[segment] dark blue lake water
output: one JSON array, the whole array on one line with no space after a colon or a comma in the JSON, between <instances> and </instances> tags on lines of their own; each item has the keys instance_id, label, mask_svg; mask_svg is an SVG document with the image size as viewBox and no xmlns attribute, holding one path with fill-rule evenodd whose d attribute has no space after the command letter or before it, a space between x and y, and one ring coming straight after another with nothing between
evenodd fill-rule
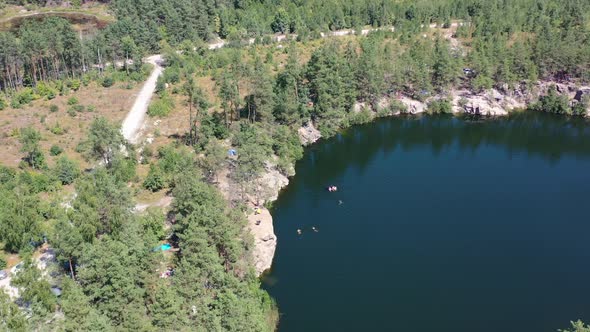
<instances>
[{"instance_id":1,"label":"dark blue lake water","mask_svg":"<svg viewBox=\"0 0 590 332\"><path fill-rule=\"evenodd\" d=\"M296 167L297 174L275 204L273 210L278 246L272 272L265 279L265 287L277 301L281 314L279 331L449 331L457 332L550 331L568 327L570 320L583 319L590 322L590 124L581 119L570 119L543 114L521 113L502 119L481 121L448 117L392 118L353 128L336 137L311 146ZM332 184L338 186L338 192L330 193L325 188Z\"/></svg>"}]
</instances>

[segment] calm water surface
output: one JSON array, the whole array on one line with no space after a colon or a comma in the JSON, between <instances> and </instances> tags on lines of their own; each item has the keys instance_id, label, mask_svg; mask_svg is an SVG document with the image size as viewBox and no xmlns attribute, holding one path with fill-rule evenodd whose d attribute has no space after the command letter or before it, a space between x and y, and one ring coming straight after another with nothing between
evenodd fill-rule
<instances>
[{"instance_id":1,"label":"calm water surface","mask_svg":"<svg viewBox=\"0 0 590 332\"><path fill-rule=\"evenodd\" d=\"M568 326L570 320L590 318L590 123L542 114L524 113L504 119L481 121L448 117L391 118L354 128L338 136L310 147L296 168L297 174L274 206L275 228L279 241L272 273L265 278L265 287L278 302L281 313L280 331L555 331ZM325 188L332 184L339 186L338 193L329 193ZM297 228L304 230L300 237L296 232Z\"/></svg>"}]
</instances>

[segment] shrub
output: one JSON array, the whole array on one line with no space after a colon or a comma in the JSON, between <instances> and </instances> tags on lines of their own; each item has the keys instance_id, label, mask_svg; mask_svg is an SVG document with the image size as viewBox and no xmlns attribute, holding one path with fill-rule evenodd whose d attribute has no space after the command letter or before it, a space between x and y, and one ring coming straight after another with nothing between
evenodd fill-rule
<instances>
[{"instance_id":1,"label":"shrub","mask_svg":"<svg viewBox=\"0 0 590 332\"><path fill-rule=\"evenodd\" d=\"M86 108L88 112L94 112L96 111L96 107L93 105L88 105L90 106L86 106L88 107Z\"/></svg>"},{"instance_id":2,"label":"shrub","mask_svg":"<svg viewBox=\"0 0 590 332\"><path fill-rule=\"evenodd\" d=\"M556 89L555 86L551 86L548 91L547 95L540 97L539 102L535 103L531 108L535 110L552 113L561 114L571 114L572 110L569 106L567 97L559 94Z\"/></svg>"},{"instance_id":3,"label":"shrub","mask_svg":"<svg viewBox=\"0 0 590 332\"><path fill-rule=\"evenodd\" d=\"M61 183L65 185L73 183L75 179L79 177L80 171L78 165L73 161L64 156L62 156L57 160L56 165L54 171L55 176L58 178Z\"/></svg>"},{"instance_id":4,"label":"shrub","mask_svg":"<svg viewBox=\"0 0 590 332\"><path fill-rule=\"evenodd\" d=\"M81 81L78 79L72 79L67 82L67 86L74 91L78 91L81 85Z\"/></svg>"},{"instance_id":5,"label":"shrub","mask_svg":"<svg viewBox=\"0 0 590 332\"><path fill-rule=\"evenodd\" d=\"M83 105L77 104L79 105L76 105L72 106L72 109L77 112L84 112L85 108Z\"/></svg>"},{"instance_id":6,"label":"shrub","mask_svg":"<svg viewBox=\"0 0 590 332\"><path fill-rule=\"evenodd\" d=\"M57 135L62 135L66 132L61 126L59 123L56 123L55 126L54 126L50 129L49 130L52 134Z\"/></svg>"},{"instance_id":7,"label":"shrub","mask_svg":"<svg viewBox=\"0 0 590 332\"><path fill-rule=\"evenodd\" d=\"M67 100L67 104L70 105L75 105L79 103L78 99L75 97L71 97Z\"/></svg>"},{"instance_id":8,"label":"shrub","mask_svg":"<svg viewBox=\"0 0 590 332\"><path fill-rule=\"evenodd\" d=\"M159 191L163 188L165 183L163 174L160 168L154 165L150 165L150 169L148 174L143 184L144 188L153 192Z\"/></svg>"},{"instance_id":9,"label":"shrub","mask_svg":"<svg viewBox=\"0 0 590 332\"><path fill-rule=\"evenodd\" d=\"M77 113L73 108L70 108L67 110L67 114L71 116L71 117L75 117L77 114Z\"/></svg>"},{"instance_id":10,"label":"shrub","mask_svg":"<svg viewBox=\"0 0 590 332\"><path fill-rule=\"evenodd\" d=\"M155 116L162 117L166 116L171 112L174 107L174 103L172 99L168 94L164 92L161 95L159 99L154 101L148 108L147 112L149 116Z\"/></svg>"},{"instance_id":11,"label":"shrub","mask_svg":"<svg viewBox=\"0 0 590 332\"><path fill-rule=\"evenodd\" d=\"M57 105L53 104L51 104L49 108L49 111L52 113L58 112L59 108Z\"/></svg>"},{"instance_id":12,"label":"shrub","mask_svg":"<svg viewBox=\"0 0 590 332\"><path fill-rule=\"evenodd\" d=\"M144 146L141 152L141 163L144 164L148 164L149 162L149 157L150 159L153 155L153 151L152 149L149 145L145 145L147 146Z\"/></svg>"},{"instance_id":13,"label":"shrub","mask_svg":"<svg viewBox=\"0 0 590 332\"><path fill-rule=\"evenodd\" d=\"M37 94L41 96L41 97L45 97L49 100L54 99L57 93L57 91L45 83L43 82L38 82L36 87L35 89Z\"/></svg>"},{"instance_id":14,"label":"shrub","mask_svg":"<svg viewBox=\"0 0 590 332\"><path fill-rule=\"evenodd\" d=\"M0 270L5 269L7 267L7 263L5 259L1 257L0 258Z\"/></svg>"},{"instance_id":15,"label":"shrub","mask_svg":"<svg viewBox=\"0 0 590 332\"><path fill-rule=\"evenodd\" d=\"M452 107L451 103L447 100L446 99L442 99L440 100L436 100L429 103L427 109L429 114L451 114L452 112Z\"/></svg>"},{"instance_id":16,"label":"shrub","mask_svg":"<svg viewBox=\"0 0 590 332\"><path fill-rule=\"evenodd\" d=\"M369 109L365 107L361 111L356 113L352 113L349 120L351 125L365 124L366 123L370 122L372 118L372 115Z\"/></svg>"},{"instance_id":17,"label":"shrub","mask_svg":"<svg viewBox=\"0 0 590 332\"><path fill-rule=\"evenodd\" d=\"M11 103L11 107L15 108L19 108L24 105L28 104L35 99L38 99L38 95L35 95L32 89L28 87L21 90L15 94L12 98Z\"/></svg>"},{"instance_id":18,"label":"shrub","mask_svg":"<svg viewBox=\"0 0 590 332\"><path fill-rule=\"evenodd\" d=\"M62 153L63 151L64 150L60 147L56 145L52 145L50 149L50 155L52 156L56 156Z\"/></svg>"},{"instance_id":19,"label":"shrub","mask_svg":"<svg viewBox=\"0 0 590 332\"><path fill-rule=\"evenodd\" d=\"M114 80L111 76L107 76L105 77L104 77L101 83L102 86L106 88L110 87L114 85Z\"/></svg>"},{"instance_id":20,"label":"shrub","mask_svg":"<svg viewBox=\"0 0 590 332\"><path fill-rule=\"evenodd\" d=\"M92 77L88 74L86 74L82 76L82 81L81 81L84 86L88 86L92 79Z\"/></svg>"},{"instance_id":21,"label":"shrub","mask_svg":"<svg viewBox=\"0 0 590 332\"><path fill-rule=\"evenodd\" d=\"M0 98L0 110L4 110L7 106L7 104L5 100L1 95Z\"/></svg>"},{"instance_id":22,"label":"shrub","mask_svg":"<svg viewBox=\"0 0 590 332\"><path fill-rule=\"evenodd\" d=\"M24 171L19 174L19 182L27 184L33 193L38 193L46 191L52 191L56 189L58 184L57 179L47 172L41 173L36 172Z\"/></svg>"}]
</instances>

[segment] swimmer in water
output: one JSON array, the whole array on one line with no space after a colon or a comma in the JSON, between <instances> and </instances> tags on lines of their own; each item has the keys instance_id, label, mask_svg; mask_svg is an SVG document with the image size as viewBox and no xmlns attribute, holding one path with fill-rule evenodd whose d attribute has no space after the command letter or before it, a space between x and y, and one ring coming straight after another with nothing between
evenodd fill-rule
<instances>
[{"instance_id":1,"label":"swimmer in water","mask_svg":"<svg viewBox=\"0 0 590 332\"><path fill-rule=\"evenodd\" d=\"M343 203L343 201L341 200L339 200L339 205L342 205Z\"/></svg>"},{"instance_id":2,"label":"swimmer in water","mask_svg":"<svg viewBox=\"0 0 590 332\"><path fill-rule=\"evenodd\" d=\"M302 233L300 229L297 229L297 234L299 235L303 234Z\"/></svg>"},{"instance_id":3,"label":"swimmer in water","mask_svg":"<svg viewBox=\"0 0 590 332\"><path fill-rule=\"evenodd\" d=\"M314 232L318 232L318 230L313 226L312 225L312 229Z\"/></svg>"}]
</instances>

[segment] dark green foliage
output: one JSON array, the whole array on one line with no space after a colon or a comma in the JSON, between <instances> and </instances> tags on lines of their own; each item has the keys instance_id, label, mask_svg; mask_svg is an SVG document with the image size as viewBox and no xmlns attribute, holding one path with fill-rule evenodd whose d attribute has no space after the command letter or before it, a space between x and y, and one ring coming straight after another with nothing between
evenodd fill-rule
<instances>
[{"instance_id":1,"label":"dark green foliage","mask_svg":"<svg viewBox=\"0 0 590 332\"><path fill-rule=\"evenodd\" d=\"M444 99L439 99L441 100L436 100L429 103L427 109L428 113L433 114L451 114L452 112L452 106L450 102L448 100Z\"/></svg>"},{"instance_id":2,"label":"dark green foliage","mask_svg":"<svg viewBox=\"0 0 590 332\"><path fill-rule=\"evenodd\" d=\"M64 156L62 156L57 160L56 165L54 171L55 175L59 180L62 184L67 185L73 183L75 179L79 177L80 173L79 166L73 161Z\"/></svg>"},{"instance_id":3,"label":"dark green foliage","mask_svg":"<svg viewBox=\"0 0 590 332\"><path fill-rule=\"evenodd\" d=\"M117 153L114 157L109 167L108 166L109 173L113 175L117 181L122 182L128 182L134 180L136 173L137 159L135 158L135 154L133 150L132 151L130 145L127 152L129 155L125 156L121 153Z\"/></svg>"},{"instance_id":4,"label":"dark green foliage","mask_svg":"<svg viewBox=\"0 0 590 332\"><path fill-rule=\"evenodd\" d=\"M117 125L110 123L105 117L98 117L91 123L87 142L89 147L88 154L89 157L95 160L100 160L110 167L111 163L125 141Z\"/></svg>"},{"instance_id":5,"label":"dark green foliage","mask_svg":"<svg viewBox=\"0 0 590 332\"><path fill-rule=\"evenodd\" d=\"M50 112L54 113L59 111L59 107L57 105L53 104L51 104L49 109L50 111Z\"/></svg>"},{"instance_id":6,"label":"dark green foliage","mask_svg":"<svg viewBox=\"0 0 590 332\"><path fill-rule=\"evenodd\" d=\"M63 325L64 330L69 332L80 331L108 331L112 329L109 322L108 318L99 314L97 310L90 305L88 297L84 293L81 287L75 282L69 279L65 278L62 287L63 295L62 293L60 304L61 309L65 316L64 327Z\"/></svg>"},{"instance_id":7,"label":"dark green foliage","mask_svg":"<svg viewBox=\"0 0 590 332\"><path fill-rule=\"evenodd\" d=\"M277 126L273 134L273 146L272 144L273 151L276 155L282 158L285 158L288 162L293 163L298 159L302 158L303 154L303 149L299 140L299 138L296 132L290 128L286 126Z\"/></svg>"},{"instance_id":8,"label":"dark green foliage","mask_svg":"<svg viewBox=\"0 0 590 332\"><path fill-rule=\"evenodd\" d=\"M172 146L163 146L158 151L158 158L157 169L161 170L165 185L165 187L173 187L175 184L175 180L180 177L183 172L190 172L187 174L193 174L192 172L195 168L194 158L191 152L187 149L176 149Z\"/></svg>"},{"instance_id":9,"label":"dark green foliage","mask_svg":"<svg viewBox=\"0 0 590 332\"><path fill-rule=\"evenodd\" d=\"M556 90L555 86L551 86L548 91L548 95L542 96L539 100L539 102L531 106L532 109L540 111L559 114L572 114L572 108L568 104L568 100L566 96L558 94Z\"/></svg>"},{"instance_id":10,"label":"dark green foliage","mask_svg":"<svg viewBox=\"0 0 590 332\"><path fill-rule=\"evenodd\" d=\"M67 104L70 105L75 105L79 103L78 99L75 97L71 97L67 100Z\"/></svg>"},{"instance_id":11,"label":"dark green foliage","mask_svg":"<svg viewBox=\"0 0 590 332\"><path fill-rule=\"evenodd\" d=\"M0 198L0 238L4 244L5 250L12 252L17 252L27 246L31 241L36 242L40 239L41 235L40 223L43 219L39 210L40 202L37 196L32 193L26 185L19 185L9 190L3 190L3 194Z\"/></svg>"},{"instance_id":12,"label":"dark green foliage","mask_svg":"<svg viewBox=\"0 0 590 332\"><path fill-rule=\"evenodd\" d=\"M51 291L49 282L44 278L42 278L41 272L37 267L35 263L31 257L24 259L24 264L22 268L11 282L14 286L18 287L20 291L20 295L25 302L30 302L34 314L41 315L45 315L54 311L57 303L56 298Z\"/></svg>"},{"instance_id":13,"label":"dark green foliage","mask_svg":"<svg viewBox=\"0 0 590 332\"><path fill-rule=\"evenodd\" d=\"M249 270L243 270L241 259L245 252L245 243L236 240L242 232L245 224L242 214L229 211L223 199L214 189L192 177L186 177L179 182L173 193L175 200L173 205L178 217L177 232L180 238L181 256L176 270L175 281L173 288L182 301L180 305L184 313L183 318L207 331L214 330L267 331L272 329L265 317L271 311L270 299L258 287L258 283ZM173 307L178 306L167 297L167 303Z\"/></svg>"},{"instance_id":14,"label":"dark green foliage","mask_svg":"<svg viewBox=\"0 0 590 332\"><path fill-rule=\"evenodd\" d=\"M35 169L42 169L46 167L45 157L39 146L39 142L41 139L41 134L37 131L30 127L20 129L20 135L19 139L22 145L21 150L19 151L26 153L25 157L23 159L29 166Z\"/></svg>"},{"instance_id":15,"label":"dark green foliage","mask_svg":"<svg viewBox=\"0 0 590 332\"><path fill-rule=\"evenodd\" d=\"M76 213L72 215L73 222L78 228L83 238L87 241L91 241L96 235L103 234L118 234L126 222L131 219L131 209L133 205L131 201L131 197L128 189L124 183L118 181L103 168L99 168L86 175L76 182L76 190L78 194L73 203L73 208Z\"/></svg>"},{"instance_id":16,"label":"dark green foliage","mask_svg":"<svg viewBox=\"0 0 590 332\"><path fill-rule=\"evenodd\" d=\"M159 191L159 190L163 189L166 184L164 179L164 175L159 167L155 165L150 165L149 173L143 183L143 187L153 192Z\"/></svg>"},{"instance_id":17,"label":"dark green foliage","mask_svg":"<svg viewBox=\"0 0 590 332\"><path fill-rule=\"evenodd\" d=\"M114 85L114 80L112 76L105 76L102 80L101 85L106 88L108 88Z\"/></svg>"},{"instance_id":18,"label":"dark green foliage","mask_svg":"<svg viewBox=\"0 0 590 332\"><path fill-rule=\"evenodd\" d=\"M2 270L6 268L7 267L7 263L5 259L1 257L0 258L0 270Z\"/></svg>"},{"instance_id":19,"label":"dark green foliage","mask_svg":"<svg viewBox=\"0 0 590 332\"><path fill-rule=\"evenodd\" d=\"M343 122L347 114L351 109L356 99L356 89L354 89L354 73L352 65L341 52L337 43L333 42L322 47L312 54L311 60L308 64L306 76L309 81L309 88L311 100L314 102L314 108L312 116L318 123L318 127L324 136L328 137L334 135L338 130L344 126ZM348 53L348 57L356 55Z\"/></svg>"},{"instance_id":20,"label":"dark green foliage","mask_svg":"<svg viewBox=\"0 0 590 332\"><path fill-rule=\"evenodd\" d=\"M149 208L146 214L138 218L138 222L143 228L144 237L145 237L151 241L148 242L153 243L162 240L166 237L166 231L164 228L165 221L165 217L161 210L157 208Z\"/></svg>"},{"instance_id":21,"label":"dark green foliage","mask_svg":"<svg viewBox=\"0 0 590 332\"><path fill-rule=\"evenodd\" d=\"M0 292L0 329L8 331L22 332L29 331L28 323L24 313L10 298L5 292Z\"/></svg>"},{"instance_id":22,"label":"dark green foliage","mask_svg":"<svg viewBox=\"0 0 590 332\"><path fill-rule=\"evenodd\" d=\"M51 156L56 156L62 153L63 151L63 149L57 145L53 145L50 147L50 151L49 151ZM53 133L53 130L52 131Z\"/></svg>"}]
</instances>

